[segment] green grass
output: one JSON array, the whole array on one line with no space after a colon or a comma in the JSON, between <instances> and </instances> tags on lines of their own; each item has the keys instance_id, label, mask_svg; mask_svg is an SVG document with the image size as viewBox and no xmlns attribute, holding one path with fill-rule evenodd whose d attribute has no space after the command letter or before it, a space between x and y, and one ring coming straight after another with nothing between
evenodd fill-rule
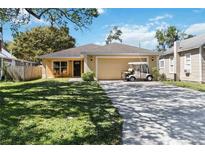
<instances>
[{"instance_id":1,"label":"green grass","mask_svg":"<svg viewBox=\"0 0 205 154\"><path fill-rule=\"evenodd\" d=\"M165 84L175 85L176 86L188 88L200 91L205 92L205 84L198 83L192 82L178 81L164 81Z\"/></svg>"},{"instance_id":2,"label":"green grass","mask_svg":"<svg viewBox=\"0 0 205 154\"><path fill-rule=\"evenodd\" d=\"M64 79L57 79L53 80L39 80L28 82L19 82L15 83L9 82L0 82L0 144L121 144L121 136L122 120L118 112L97 82L83 82L69 83Z\"/></svg>"}]
</instances>

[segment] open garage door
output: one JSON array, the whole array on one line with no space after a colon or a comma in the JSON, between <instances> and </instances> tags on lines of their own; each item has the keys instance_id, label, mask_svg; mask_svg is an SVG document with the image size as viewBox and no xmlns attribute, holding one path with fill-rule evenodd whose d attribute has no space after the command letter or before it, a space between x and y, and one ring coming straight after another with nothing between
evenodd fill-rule
<instances>
[{"instance_id":1,"label":"open garage door","mask_svg":"<svg viewBox=\"0 0 205 154\"><path fill-rule=\"evenodd\" d=\"M103 57L103 58L98 57L97 60L97 78L100 80L114 80L121 79L121 74L128 69L128 63L131 62L147 62L147 58L117 58L119 57L107 58Z\"/></svg>"}]
</instances>

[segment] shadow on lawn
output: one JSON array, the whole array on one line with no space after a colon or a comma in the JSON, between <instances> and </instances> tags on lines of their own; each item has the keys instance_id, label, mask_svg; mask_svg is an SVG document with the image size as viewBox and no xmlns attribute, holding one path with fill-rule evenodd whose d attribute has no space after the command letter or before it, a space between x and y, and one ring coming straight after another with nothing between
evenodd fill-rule
<instances>
[{"instance_id":1,"label":"shadow on lawn","mask_svg":"<svg viewBox=\"0 0 205 154\"><path fill-rule=\"evenodd\" d=\"M121 123L119 114L113 107L110 100L107 97L104 92L98 84L94 82L93 83L79 82L74 83L60 82L53 80L48 81L34 82L30 82L23 84L15 84L12 86L7 86L1 87L0 94L1 107L0 114L0 144L120 144L121 132ZM72 123L76 118L78 122L90 122L94 127L88 126L84 127L82 126L81 130L71 131L66 125L62 128L61 125L65 124L70 121L69 125L72 128ZM58 131L62 133L59 137ZM49 126L49 122L53 124ZM42 127L39 126L43 123ZM56 123L52 122L56 120ZM66 129L63 131L60 129ZM53 134L57 136L52 136ZM71 117L71 120L68 118Z\"/></svg>"}]
</instances>

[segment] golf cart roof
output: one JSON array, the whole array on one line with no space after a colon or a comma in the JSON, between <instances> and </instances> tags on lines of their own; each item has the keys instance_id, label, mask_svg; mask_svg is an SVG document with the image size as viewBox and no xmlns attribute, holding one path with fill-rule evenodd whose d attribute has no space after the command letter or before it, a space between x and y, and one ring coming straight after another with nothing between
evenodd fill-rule
<instances>
[{"instance_id":1,"label":"golf cart roof","mask_svg":"<svg viewBox=\"0 0 205 154\"><path fill-rule=\"evenodd\" d=\"M130 62L127 64L132 65L138 65L149 64L146 62Z\"/></svg>"}]
</instances>

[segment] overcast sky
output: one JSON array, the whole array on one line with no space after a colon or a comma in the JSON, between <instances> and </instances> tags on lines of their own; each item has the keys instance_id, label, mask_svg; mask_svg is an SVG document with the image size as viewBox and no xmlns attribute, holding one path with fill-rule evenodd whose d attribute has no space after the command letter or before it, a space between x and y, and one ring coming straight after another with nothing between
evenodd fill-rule
<instances>
[{"instance_id":1,"label":"overcast sky","mask_svg":"<svg viewBox=\"0 0 205 154\"><path fill-rule=\"evenodd\" d=\"M105 39L107 35L113 26L117 26L121 29L123 33L122 37L123 43L138 46L140 42L141 47L153 50L156 46L156 40L154 37L156 30L162 28L172 25L176 26L179 29L189 34L193 34L198 35L205 33L205 9L99 9L100 16L93 21L92 25L90 25L88 29L81 31L76 31L71 24L70 29L70 34L76 38L77 46L90 43L101 44L101 45L105 44ZM21 27L21 31L24 31L38 25L47 25L47 23L41 20L34 20L22 28ZM8 41L12 40L11 33L8 26L4 26L4 39Z\"/></svg>"}]
</instances>

